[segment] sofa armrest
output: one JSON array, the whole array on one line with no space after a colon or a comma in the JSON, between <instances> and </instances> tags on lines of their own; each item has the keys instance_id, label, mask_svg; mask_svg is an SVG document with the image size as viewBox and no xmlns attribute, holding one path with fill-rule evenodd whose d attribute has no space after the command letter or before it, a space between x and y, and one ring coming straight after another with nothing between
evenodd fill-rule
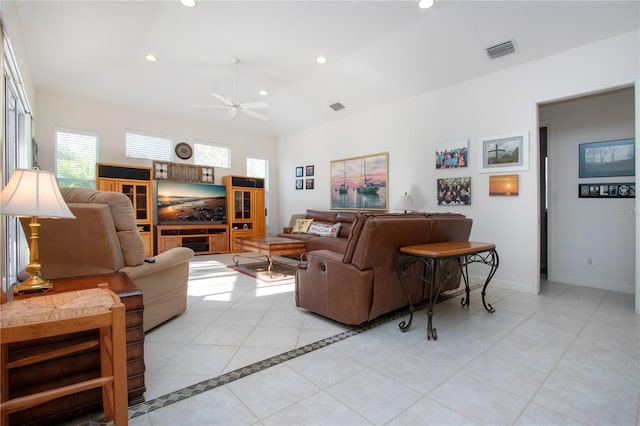
<instances>
[{"instance_id":1,"label":"sofa armrest","mask_svg":"<svg viewBox=\"0 0 640 426\"><path fill-rule=\"evenodd\" d=\"M194 252L191 249L183 247L176 247L159 254L152 258L154 263L145 262L141 265L131 267L127 266L120 269L120 271L125 273L134 281L138 278L148 275L157 273L175 266L181 263L189 262L193 256Z\"/></svg>"}]
</instances>

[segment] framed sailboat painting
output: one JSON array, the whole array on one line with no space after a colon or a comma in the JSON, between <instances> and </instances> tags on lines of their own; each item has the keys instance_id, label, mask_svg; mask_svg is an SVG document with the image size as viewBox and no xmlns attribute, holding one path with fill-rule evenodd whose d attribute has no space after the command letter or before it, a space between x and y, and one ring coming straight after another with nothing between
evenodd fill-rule
<instances>
[{"instance_id":1,"label":"framed sailboat painting","mask_svg":"<svg viewBox=\"0 0 640 426\"><path fill-rule=\"evenodd\" d=\"M331 209L345 210L349 209L362 210L388 210L388 152L359 157L355 157L331 161L330 168Z\"/></svg>"}]
</instances>

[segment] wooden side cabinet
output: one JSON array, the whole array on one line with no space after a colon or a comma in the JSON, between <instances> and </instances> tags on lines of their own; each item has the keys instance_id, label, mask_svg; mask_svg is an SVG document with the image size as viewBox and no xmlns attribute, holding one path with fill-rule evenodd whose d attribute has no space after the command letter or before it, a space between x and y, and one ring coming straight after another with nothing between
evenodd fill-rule
<instances>
[{"instance_id":1,"label":"wooden side cabinet","mask_svg":"<svg viewBox=\"0 0 640 426\"><path fill-rule=\"evenodd\" d=\"M114 165L101 163L97 163L97 168L96 189L102 191L121 192L128 196L132 203L136 217L136 223L141 236L145 245L145 256L149 257L153 256L153 250L154 244L152 228L153 217L152 202L152 184L151 180L152 174L151 168L147 167L141 167Z\"/></svg>"},{"instance_id":2,"label":"wooden side cabinet","mask_svg":"<svg viewBox=\"0 0 640 426\"><path fill-rule=\"evenodd\" d=\"M53 283L54 287L47 294L91 288L95 288L101 283L106 283L118 295L125 306L126 314L127 371L128 393L128 404L133 405L144 402L145 382L143 315L143 294L124 273L107 274L55 279ZM67 384L100 376L100 356L97 347L83 352L28 366L12 369L9 375L9 393L18 396ZM10 424L51 424L60 422L65 419L102 409L102 391L98 388L54 400L31 409L14 413L10 416ZM87 332L77 333L10 345L8 354L9 360L14 361L46 351L79 343L95 338L95 329ZM38 297L39 293L16 295L9 293L9 297L16 300L24 298Z\"/></svg>"},{"instance_id":3,"label":"wooden side cabinet","mask_svg":"<svg viewBox=\"0 0 640 426\"><path fill-rule=\"evenodd\" d=\"M187 247L192 249L195 254L202 254L225 253L229 252L229 238L228 225L215 224L211 225L202 224L198 225L160 225L156 226L157 253L161 253L175 247Z\"/></svg>"},{"instance_id":4,"label":"wooden side cabinet","mask_svg":"<svg viewBox=\"0 0 640 426\"><path fill-rule=\"evenodd\" d=\"M266 235L266 223L265 200L264 179L252 177L230 176L223 176L222 181L226 187L227 199L227 218L230 228L230 244L232 252L239 250L235 245L235 239L243 237L257 237Z\"/></svg>"}]
</instances>

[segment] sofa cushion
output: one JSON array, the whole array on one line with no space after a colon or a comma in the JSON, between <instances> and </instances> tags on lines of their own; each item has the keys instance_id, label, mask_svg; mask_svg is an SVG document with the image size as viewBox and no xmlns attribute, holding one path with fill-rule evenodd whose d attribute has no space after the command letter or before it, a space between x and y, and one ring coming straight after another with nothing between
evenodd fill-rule
<instances>
[{"instance_id":1,"label":"sofa cushion","mask_svg":"<svg viewBox=\"0 0 640 426\"><path fill-rule=\"evenodd\" d=\"M356 219L356 212L336 212L336 222L341 224L340 230L337 236L343 238L348 238L351 232L352 227L353 223Z\"/></svg>"},{"instance_id":2,"label":"sofa cushion","mask_svg":"<svg viewBox=\"0 0 640 426\"><path fill-rule=\"evenodd\" d=\"M334 223L334 224L318 222L314 221L310 226L307 232L309 234L315 235L323 237L337 237L341 224L339 223Z\"/></svg>"},{"instance_id":3,"label":"sofa cushion","mask_svg":"<svg viewBox=\"0 0 640 426\"><path fill-rule=\"evenodd\" d=\"M292 233L307 233L309 228L313 221L313 219L306 219L298 218L293 225L291 232Z\"/></svg>"}]
</instances>

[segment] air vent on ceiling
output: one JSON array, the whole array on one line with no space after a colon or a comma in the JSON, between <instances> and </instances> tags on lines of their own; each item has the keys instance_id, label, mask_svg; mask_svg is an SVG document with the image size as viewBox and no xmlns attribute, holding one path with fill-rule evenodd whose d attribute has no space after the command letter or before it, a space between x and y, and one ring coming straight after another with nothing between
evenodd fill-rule
<instances>
[{"instance_id":1,"label":"air vent on ceiling","mask_svg":"<svg viewBox=\"0 0 640 426\"><path fill-rule=\"evenodd\" d=\"M331 109L335 110L333 111L338 111L344 109L345 107L344 105L338 102L335 103L330 105L329 105Z\"/></svg>"},{"instance_id":2,"label":"air vent on ceiling","mask_svg":"<svg viewBox=\"0 0 640 426\"><path fill-rule=\"evenodd\" d=\"M516 51L514 42L511 40L506 42L490 47L486 49L488 56L493 59L509 54L513 53Z\"/></svg>"}]
</instances>

